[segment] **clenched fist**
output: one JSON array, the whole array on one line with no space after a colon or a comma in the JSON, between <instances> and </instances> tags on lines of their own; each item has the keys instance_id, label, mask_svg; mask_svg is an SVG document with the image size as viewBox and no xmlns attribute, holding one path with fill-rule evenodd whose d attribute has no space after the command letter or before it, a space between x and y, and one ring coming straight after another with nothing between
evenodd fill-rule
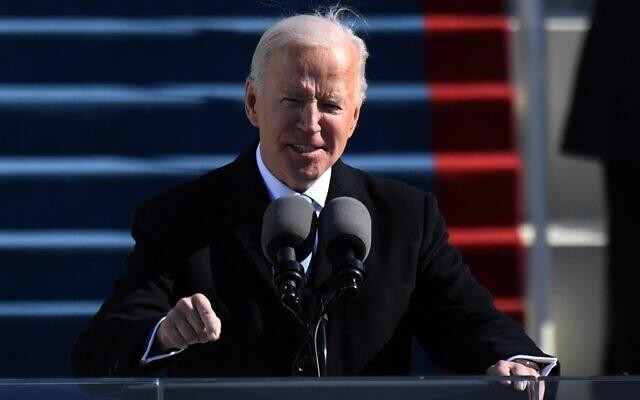
<instances>
[{"instance_id":1,"label":"clenched fist","mask_svg":"<svg viewBox=\"0 0 640 400\"><path fill-rule=\"evenodd\" d=\"M161 324L156 333L156 339L154 342L154 352L165 352L170 349L184 349L193 344L211 342L218 340L221 333L221 321L213 310L209 301L203 294L198 293L191 296L180 299L174 307L169 312L166 318Z\"/></svg>"}]
</instances>

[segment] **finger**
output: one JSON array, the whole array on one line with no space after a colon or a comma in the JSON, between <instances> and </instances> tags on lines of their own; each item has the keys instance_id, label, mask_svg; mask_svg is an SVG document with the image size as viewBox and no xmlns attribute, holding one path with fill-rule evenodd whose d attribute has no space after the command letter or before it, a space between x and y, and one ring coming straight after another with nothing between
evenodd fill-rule
<instances>
[{"instance_id":1,"label":"finger","mask_svg":"<svg viewBox=\"0 0 640 400\"><path fill-rule=\"evenodd\" d=\"M192 329L196 337L197 343L204 343L208 341L207 333L206 332L204 323L201 319L196 307L192 306L190 309L182 311L184 312L183 316Z\"/></svg>"},{"instance_id":2,"label":"finger","mask_svg":"<svg viewBox=\"0 0 640 400\"><path fill-rule=\"evenodd\" d=\"M539 397L538 395L539 400L543 400L545 395L545 382L543 381L538 381L539 383Z\"/></svg>"},{"instance_id":3,"label":"finger","mask_svg":"<svg viewBox=\"0 0 640 400\"><path fill-rule=\"evenodd\" d=\"M194 295L192 298L192 302L204 327L208 340L214 341L219 339L221 332L221 321L213 310L209 301L204 295Z\"/></svg>"},{"instance_id":4,"label":"finger","mask_svg":"<svg viewBox=\"0 0 640 400\"><path fill-rule=\"evenodd\" d=\"M174 322L178 331L187 342L189 345L194 344L199 342L199 332L202 328L198 317L195 313L190 296L179 300L173 310L176 312L172 314L175 316Z\"/></svg>"},{"instance_id":5,"label":"finger","mask_svg":"<svg viewBox=\"0 0 640 400\"><path fill-rule=\"evenodd\" d=\"M539 373L535 370L519 363L512 363L511 372L512 375L523 376L531 376L538 377Z\"/></svg>"},{"instance_id":6,"label":"finger","mask_svg":"<svg viewBox=\"0 0 640 400\"><path fill-rule=\"evenodd\" d=\"M538 373L533 369L519 363L512 362L510 366L511 371L511 375L520 376L532 376L537 377ZM518 381L514 381L513 385L516 390L523 391L527 388L529 381L523 380Z\"/></svg>"},{"instance_id":7,"label":"finger","mask_svg":"<svg viewBox=\"0 0 640 400\"><path fill-rule=\"evenodd\" d=\"M195 331L191 325L181 313L177 319L173 322L176 328L175 330L182 338L187 344L187 345L191 345L197 343L198 339L197 335Z\"/></svg>"},{"instance_id":8,"label":"finger","mask_svg":"<svg viewBox=\"0 0 640 400\"><path fill-rule=\"evenodd\" d=\"M185 341L183 337L179 334L171 317L171 312L170 312L159 328L157 335L158 338L166 350L167 349L178 349L185 348L189 345Z\"/></svg>"},{"instance_id":9,"label":"finger","mask_svg":"<svg viewBox=\"0 0 640 400\"><path fill-rule=\"evenodd\" d=\"M500 361L487 369L487 375L499 377L511 376L510 365L504 361ZM501 380L500 383L507 386L513 383L509 380Z\"/></svg>"},{"instance_id":10,"label":"finger","mask_svg":"<svg viewBox=\"0 0 640 400\"><path fill-rule=\"evenodd\" d=\"M519 391L524 391L527 387L528 382L527 381L523 381L519 380L518 381L514 381L513 385L514 389L518 390Z\"/></svg>"}]
</instances>

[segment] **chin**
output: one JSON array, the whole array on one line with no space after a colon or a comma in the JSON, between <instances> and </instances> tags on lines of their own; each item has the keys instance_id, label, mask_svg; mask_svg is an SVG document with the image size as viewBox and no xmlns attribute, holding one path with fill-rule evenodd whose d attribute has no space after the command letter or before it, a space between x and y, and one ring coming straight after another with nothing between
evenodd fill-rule
<instances>
[{"instance_id":1,"label":"chin","mask_svg":"<svg viewBox=\"0 0 640 400\"><path fill-rule=\"evenodd\" d=\"M301 191L305 190L312 185L314 181L318 179L322 175L316 172L304 171L300 171L300 173L294 175L296 176L291 176L291 180L292 186L290 186L293 190Z\"/></svg>"}]
</instances>

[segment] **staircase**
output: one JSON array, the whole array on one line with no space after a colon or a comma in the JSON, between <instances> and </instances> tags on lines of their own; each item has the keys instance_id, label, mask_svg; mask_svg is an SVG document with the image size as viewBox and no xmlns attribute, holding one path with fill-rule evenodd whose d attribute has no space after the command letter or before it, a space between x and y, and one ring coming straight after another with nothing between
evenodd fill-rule
<instances>
[{"instance_id":1,"label":"staircase","mask_svg":"<svg viewBox=\"0 0 640 400\"><path fill-rule=\"evenodd\" d=\"M70 376L69 355L74 340L124 271L122 261L133 245L128 232L135 205L164 190L232 160L257 134L244 115L242 96L251 56L260 34L282 14L309 10L306 1L248 1L226 0L112 0L105 2L32 0L0 2L0 257L5 278L0 285L0 338L8 344L0 376ZM498 306L522 322L522 247L516 229L520 219L520 160L515 150L513 126L513 95L508 76L507 23L501 0L398 0L391 2L360 0L351 4L368 20L357 27L370 48L368 75L370 86L358 128L348 147L345 161L381 176L398 179L436 193L450 229L451 241L462 250L475 276L493 292Z\"/></svg>"}]
</instances>

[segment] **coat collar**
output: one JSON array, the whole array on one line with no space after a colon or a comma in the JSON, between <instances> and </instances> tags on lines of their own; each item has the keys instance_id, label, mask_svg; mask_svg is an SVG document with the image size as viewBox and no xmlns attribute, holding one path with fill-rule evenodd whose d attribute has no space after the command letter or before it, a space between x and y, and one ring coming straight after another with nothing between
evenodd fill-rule
<instances>
[{"instance_id":1,"label":"coat collar","mask_svg":"<svg viewBox=\"0 0 640 400\"><path fill-rule=\"evenodd\" d=\"M261 242L262 221L264 213L270 202L269 195L256 164L255 153L258 141L254 141L252 145L235 159L233 163L228 166L226 193L214 193L213 196L226 196L223 203L226 227L233 233L242 244L261 280L265 282L277 298L278 295L273 280L272 267L262 253ZM365 192L349 167L345 165L342 161L338 160L333 166L327 198L327 202L335 198L343 196L353 197L359 199L370 209ZM332 274L331 265L323 254L316 254L311 265L311 271L307 285L313 289L319 288Z\"/></svg>"}]
</instances>

